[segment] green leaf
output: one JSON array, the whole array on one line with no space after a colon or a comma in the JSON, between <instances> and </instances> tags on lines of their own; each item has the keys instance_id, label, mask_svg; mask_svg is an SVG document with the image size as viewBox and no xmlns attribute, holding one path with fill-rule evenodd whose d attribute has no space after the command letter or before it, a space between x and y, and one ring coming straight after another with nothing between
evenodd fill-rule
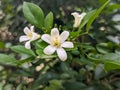
<instances>
[{"instance_id":1,"label":"green leaf","mask_svg":"<svg viewBox=\"0 0 120 90\"><path fill-rule=\"evenodd\" d=\"M101 55L95 58L91 57L88 56L88 58L94 61L95 62L100 63L104 63L104 66L107 71L113 70L116 69L120 69L120 54L114 53L107 53L109 54Z\"/></svg>"},{"instance_id":2,"label":"green leaf","mask_svg":"<svg viewBox=\"0 0 120 90\"><path fill-rule=\"evenodd\" d=\"M100 59L112 61L114 60L114 62L116 62L120 63L120 54L113 53L110 53L100 56Z\"/></svg>"},{"instance_id":3,"label":"green leaf","mask_svg":"<svg viewBox=\"0 0 120 90\"><path fill-rule=\"evenodd\" d=\"M86 28L87 32L88 32L91 26L91 25L94 21L99 15L106 6L110 1L111 0L109 0L105 2L96 12L90 19L87 24Z\"/></svg>"},{"instance_id":4,"label":"green leaf","mask_svg":"<svg viewBox=\"0 0 120 90\"><path fill-rule=\"evenodd\" d=\"M96 12L98 10L93 10L89 12L85 15L85 16L81 24L80 25L78 30L82 30L81 29L89 20Z\"/></svg>"},{"instance_id":5,"label":"green leaf","mask_svg":"<svg viewBox=\"0 0 120 90\"><path fill-rule=\"evenodd\" d=\"M49 13L48 14L45 19L44 22L44 26L48 33L49 33L53 25L53 13L51 12Z\"/></svg>"},{"instance_id":6,"label":"green leaf","mask_svg":"<svg viewBox=\"0 0 120 90\"><path fill-rule=\"evenodd\" d=\"M45 55L42 49L38 49L37 51L36 49L36 53L40 56Z\"/></svg>"},{"instance_id":7,"label":"green leaf","mask_svg":"<svg viewBox=\"0 0 120 90\"><path fill-rule=\"evenodd\" d=\"M17 60L13 57L9 55L1 54L0 52L0 63L10 65L16 65Z\"/></svg>"},{"instance_id":8,"label":"green leaf","mask_svg":"<svg viewBox=\"0 0 120 90\"><path fill-rule=\"evenodd\" d=\"M117 69L120 69L120 63L114 62L116 63L112 62L107 62L107 64L106 62L104 66L105 70L109 71Z\"/></svg>"},{"instance_id":9,"label":"green leaf","mask_svg":"<svg viewBox=\"0 0 120 90\"><path fill-rule=\"evenodd\" d=\"M27 63L33 61L34 59L34 57L30 57L26 58L27 59L17 61L17 65L19 66L27 62Z\"/></svg>"},{"instance_id":10,"label":"green leaf","mask_svg":"<svg viewBox=\"0 0 120 90\"><path fill-rule=\"evenodd\" d=\"M81 64L86 65L87 65L93 66L95 64L93 63L88 59L86 59L86 58L82 56L79 60L79 58L77 59L76 57L76 62L78 62L81 66Z\"/></svg>"},{"instance_id":11,"label":"green leaf","mask_svg":"<svg viewBox=\"0 0 120 90\"><path fill-rule=\"evenodd\" d=\"M70 32L70 38L72 39L78 37L79 33L83 30L81 30L74 32Z\"/></svg>"},{"instance_id":12,"label":"green leaf","mask_svg":"<svg viewBox=\"0 0 120 90\"><path fill-rule=\"evenodd\" d=\"M81 82L75 82L74 80L73 82L66 82L64 83L65 90L85 90L84 88L88 87L84 83L81 83ZM88 90L86 89L86 90Z\"/></svg>"},{"instance_id":13,"label":"green leaf","mask_svg":"<svg viewBox=\"0 0 120 90\"><path fill-rule=\"evenodd\" d=\"M22 90L23 85L21 84L19 84L16 89L17 90Z\"/></svg>"},{"instance_id":14,"label":"green leaf","mask_svg":"<svg viewBox=\"0 0 120 90\"><path fill-rule=\"evenodd\" d=\"M107 7L105 11L106 13L107 11L107 13L117 9L120 9L120 4L112 4L108 6Z\"/></svg>"},{"instance_id":15,"label":"green leaf","mask_svg":"<svg viewBox=\"0 0 120 90\"><path fill-rule=\"evenodd\" d=\"M99 79L104 77L105 76L104 65L102 64L100 64L96 66L94 73L94 78L95 80L99 80Z\"/></svg>"},{"instance_id":16,"label":"green leaf","mask_svg":"<svg viewBox=\"0 0 120 90\"><path fill-rule=\"evenodd\" d=\"M99 0L99 4L102 5L108 0Z\"/></svg>"},{"instance_id":17,"label":"green leaf","mask_svg":"<svg viewBox=\"0 0 120 90\"><path fill-rule=\"evenodd\" d=\"M36 5L32 3L26 2L24 2L23 5L23 12L26 19L32 24L39 28L42 28L44 23L44 14L41 8Z\"/></svg>"},{"instance_id":18,"label":"green leaf","mask_svg":"<svg viewBox=\"0 0 120 90\"><path fill-rule=\"evenodd\" d=\"M34 89L32 90L37 90L41 89L35 86L39 86L40 84L44 84L45 85L46 84L47 86L48 82L48 81L53 80L57 78L58 78L58 74L57 74L53 72L47 71L45 74L41 74L40 76L33 84ZM42 90L44 90L43 88Z\"/></svg>"},{"instance_id":19,"label":"green leaf","mask_svg":"<svg viewBox=\"0 0 120 90\"><path fill-rule=\"evenodd\" d=\"M113 53L109 53L109 54L104 55L100 57L102 59L107 61L103 61L105 62L105 66L104 64L106 70L108 71L116 69L120 69L120 54Z\"/></svg>"},{"instance_id":20,"label":"green leaf","mask_svg":"<svg viewBox=\"0 0 120 90\"><path fill-rule=\"evenodd\" d=\"M72 50L71 52L72 54L77 56L80 55L80 51L78 50Z\"/></svg>"},{"instance_id":21,"label":"green leaf","mask_svg":"<svg viewBox=\"0 0 120 90\"><path fill-rule=\"evenodd\" d=\"M3 90L3 84L4 83L0 82L0 90Z\"/></svg>"},{"instance_id":22,"label":"green leaf","mask_svg":"<svg viewBox=\"0 0 120 90\"><path fill-rule=\"evenodd\" d=\"M31 56L35 56L35 54L31 49L27 49L23 46L19 45L15 46L12 46L11 49L12 50L15 52L20 53L26 54Z\"/></svg>"},{"instance_id":23,"label":"green leaf","mask_svg":"<svg viewBox=\"0 0 120 90\"><path fill-rule=\"evenodd\" d=\"M48 44L42 40L41 39L39 40L35 43L36 45L36 49L44 49Z\"/></svg>"},{"instance_id":24,"label":"green leaf","mask_svg":"<svg viewBox=\"0 0 120 90\"><path fill-rule=\"evenodd\" d=\"M106 54L110 52L110 48L108 47L108 43L100 43L96 45L96 48L99 53Z\"/></svg>"},{"instance_id":25,"label":"green leaf","mask_svg":"<svg viewBox=\"0 0 120 90\"><path fill-rule=\"evenodd\" d=\"M12 86L14 86L12 84L8 84L2 89L5 90L12 90Z\"/></svg>"},{"instance_id":26,"label":"green leaf","mask_svg":"<svg viewBox=\"0 0 120 90\"><path fill-rule=\"evenodd\" d=\"M59 80L51 80L50 82L50 86L47 87L43 90L65 90L62 85L62 82Z\"/></svg>"}]
</instances>

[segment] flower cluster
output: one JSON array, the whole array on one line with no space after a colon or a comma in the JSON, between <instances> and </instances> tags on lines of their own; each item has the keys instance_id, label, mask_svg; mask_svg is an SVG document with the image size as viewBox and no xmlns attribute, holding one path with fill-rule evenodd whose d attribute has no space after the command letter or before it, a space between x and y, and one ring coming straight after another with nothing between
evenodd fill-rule
<instances>
[{"instance_id":1,"label":"flower cluster","mask_svg":"<svg viewBox=\"0 0 120 90\"><path fill-rule=\"evenodd\" d=\"M56 51L58 56L60 60L65 61L67 58L67 54L64 48L74 48L74 46L72 42L68 41L66 41L69 36L69 32L68 31L64 31L60 34L58 29L56 28L55 28L51 29L51 31L50 35L48 34L43 34L41 37L42 40L49 44L48 46L44 48L43 52L47 55L52 55ZM22 35L19 39L20 42L24 42L25 40L25 48L30 49L31 49L31 45L30 44L31 42L40 38L40 35L34 32L34 26L31 26L30 29L27 27L24 28L24 33L27 35ZM73 15L75 19L75 23L74 23L73 27L77 28L80 24L83 18L86 14L86 13L79 14L76 12L75 12L70 15Z\"/></svg>"}]
</instances>

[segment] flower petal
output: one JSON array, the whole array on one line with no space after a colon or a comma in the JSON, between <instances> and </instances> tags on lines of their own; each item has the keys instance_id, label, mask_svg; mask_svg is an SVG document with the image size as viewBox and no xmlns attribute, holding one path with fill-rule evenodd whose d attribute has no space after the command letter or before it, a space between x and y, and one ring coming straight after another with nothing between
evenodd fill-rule
<instances>
[{"instance_id":1,"label":"flower petal","mask_svg":"<svg viewBox=\"0 0 120 90\"><path fill-rule=\"evenodd\" d=\"M51 44L51 39L50 35L46 34L43 34L41 37L41 39L50 44Z\"/></svg>"},{"instance_id":2,"label":"flower petal","mask_svg":"<svg viewBox=\"0 0 120 90\"><path fill-rule=\"evenodd\" d=\"M33 41L39 38L40 36L40 35L34 32L32 32L32 36L31 41Z\"/></svg>"},{"instance_id":3,"label":"flower petal","mask_svg":"<svg viewBox=\"0 0 120 90\"><path fill-rule=\"evenodd\" d=\"M70 15L73 15L75 19L73 27L74 25L75 28L79 27L80 24L82 20L86 14L87 13L82 12L84 13L80 14L76 12L75 12Z\"/></svg>"},{"instance_id":4,"label":"flower petal","mask_svg":"<svg viewBox=\"0 0 120 90\"><path fill-rule=\"evenodd\" d=\"M56 49L56 48L50 45L49 45L44 49L44 53L48 55L50 55L54 53Z\"/></svg>"},{"instance_id":5,"label":"flower petal","mask_svg":"<svg viewBox=\"0 0 120 90\"><path fill-rule=\"evenodd\" d=\"M69 32L67 31L65 31L61 33L60 38L60 42L63 43L69 36Z\"/></svg>"},{"instance_id":6,"label":"flower petal","mask_svg":"<svg viewBox=\"0 0 120 90\"><path fill-rule=\"evenodd\" d=\"M60 60L65 61L67 59L67 55L66 51L62 48L58 48L57 50L58 58L59 56Z\"/></svg>"},{"instance_id":7,"label":"flower petal","mask_svg":"<svg viewBox=\"0 0 120 90\"><path fill-rule=\"evenodd\" d=\"M74 46L72 42L65 42L61 44L62 47L67 48L73 48Z\"/></svg>"},{"instance_id":8,"label":"flower petal","mask_svg":"<svg viewBox=\"0 0 120 90\"><path fill-rule=\"evenodd\" d=\"M27 41L25 44L25 48L30 49L31 47L30 42L32 41Z\"/></svg>"},{"instance_id":9,"label":"flower petal","mask_svg":"<svg viewBox=\"0 0 120 90\"><path fill-rule=\"evenodd\" d=\"M54 37L58 37L59 36L59 32L57 28L53 28L51 31L51 36Z\"/></svg>"},{"instance_id":10,"label":"flower petal","mask_svg":"<svg viewBox=\"0 0 120 90\"><path fill-rule=\"evenodd\" d=\"M84 17L86 14L84 11L81 15L81 17Z\"/></svg>"},{"instance_id":11,"label":"flower petal","mask_svg":"<svg viewBox=\"0 0 120 90\"><path fill-rule=\"evenodd\" d=\"M26 41L31 39L30 38L24 35L22 36L20 36L19 41L20 42Z\"/></svg>"},{"instance_id":12,"label":"flower petal","mask_svg":"<svg viewBox=\"0 0 120 90\"><path fill-rule=\"evenodd\" d=\"M79 13L78 12L74 12L70 14L74 16L74 18L75 18L79 16Z\"/></svg>"},{"instance_id":13,"label":"flower petal","mask_svg":"<svg viewBox=\"0 0 120 90\"><path fill-rule=\"evenodd\" d=\"M30 29L33 33L34 31L34 26L31 26Z\"/></svg>"},{"instance_id":14,"label":"flower petal","mask_svg":"<svg viewBox=\"0 0 120 90\"><path fill-rule=\"evenodd\" d=\"M27 27L24 28L24 32L27 36L27 34L31 33L30 29Z\"/></svg>"}]
</instances>

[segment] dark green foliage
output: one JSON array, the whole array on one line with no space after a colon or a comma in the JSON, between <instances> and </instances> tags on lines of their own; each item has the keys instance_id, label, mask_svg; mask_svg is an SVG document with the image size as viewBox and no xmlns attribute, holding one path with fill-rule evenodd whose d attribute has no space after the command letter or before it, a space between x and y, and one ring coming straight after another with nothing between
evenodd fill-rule
<instances>
[{"instance_id":1,"label":"dark green foliage","mask_svg":"<svg viewBox=\"0 0 120 90\"><path fill-rule=\"evenodd\" d=\"M49 0L51 1L45 0L22 0L26 2L24 2L17 0L2 0L1 9L4 11L5 15L0 22L0 35L3 35L3 27L7 26L14 38L10 39L6 36L7 39L0 38L0 90L60 90L119 90L120 88L120 44L119 38L120 28L115 26L120 24L119 18L116 19L116 15L118 15L120 11L120 0ZM23 28L29 23L35 26L35 31L42 35L44 33L50 33L52 27L58 27L60 31L67 30L70 32L70 38L67 40L74 42L75 47L71 49L64 49L67 51L68 57L67 61L64 62L60 61L56 54L50 55L45 55L43 50L48 44L41 40L41 39L31 42L32 46L32 50L27 49L18 42L18 39L21 34L23 34ZM75 11L82 12L86 12L87 14L78 29L72 29L73 24L73 20L74 20L70 14ZM42 67L38 70L36 70L38 66ZM23 8L23 13L21 12Z\"/></svg>"}]
</instances>

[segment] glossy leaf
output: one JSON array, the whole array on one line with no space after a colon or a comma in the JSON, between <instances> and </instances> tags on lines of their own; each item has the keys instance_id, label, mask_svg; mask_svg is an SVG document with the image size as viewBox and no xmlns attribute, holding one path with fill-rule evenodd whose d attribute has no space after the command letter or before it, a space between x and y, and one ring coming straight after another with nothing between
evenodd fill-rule
<instances>
[{"instance_id":1,"label":"glossy leaf","mask_svg":"<svg viewBox=\"0 0 120 90\"><path fill-rule=\"evenodd\" d=\"M95 80L99 80L99 79L104 77L105 76L104 65L102 64L100 64L96 66L94 73L94 78Z\"/></svg>"},{"instance_id":2,"label":"glossy leaf","mask_svg":"<svg viewBox=\"0 0 120 90\"><path fill-rule=\"evenodd\" d=\"M79 30L88 22L91 17L95 14L97 10L91 10L93 11L89 11L85 16L82 22L79 27Z\"/></svg>"},{"instance_id":3,"label":"glossy leaf","mask_svg":"<svg viewBox=\"0 0 120 90\"><path fill-rule=\"evenodd\" d=\"M65 90L85 90L84 88L86 88L86 85L84 83L81 83L81 82L67 82L64 84ZM87 90L87 89L86 90Z\"/></svg>"},{"instance_id":4,"label":"glossy leaf","mask_svg":"<svg viewBox=\"0 0 120 90\"><path fill-rule=\"evenodd\" d=\"M26 19L32 24L39 28L42 28L44 23L44 14L41 8L36 5L32 3L26 2L24 2L23 5L23 12Z\"/></svg>"},{"instance_id":5,"label":"glossy leaf","mask_svg":"<svg viewBox=\"0 0 120 90\"><path fill-rule=\"evenodd\" d=\"M3 83L0 82L0 90L3 90Z\"/></svg>"},{"instance_id":6,"label":"glossy leaf","mask_svg":"<svg viewBox=\"0 0 120 90\"><path fill-rule=\"evenodd\" d=\"M109 12L115 10L120 9L120 4L112 4L110 5L106 8L105 13L106 11Z\"/></svg>"},{"instance_id":7,"label":"glossy leaf","mask_svg":"<svg viewBox=\"0 0 120 90\"><path fill-rule=\"evenodd\" d=\"M4 86L3 90L12 90L12 86L14 86L12 84L8 84Z\"/></svg>"},{"instance_id":8,"label":"glossy leaf","mask_svg":"<svg viewBox=\"0 0 120 90\"><path fill-rule=\"evenodd\" d=\"M16 89L17 90L22 90L22 86L23 88L22 84L19 84Z\"/></svg>"},{"instance_id":9,"label":"glossy leaf","mask_svg":"<svg viewBox=\"0 0 120 90\"><path fill-rule=\"evenodd\" d=\"M110 1L111 0L109 0L105 2L96 12L90 19L87 24L86 28L87 32L88 32L91 26L91 25L94 21L99 15L102 11L107 5Z\"/></svg>"},{"instance_id":10,"label":"glossy leaf","mask_svg":"<svg viewBox=\"0 0 120 90\"><path fill-rule=\"evenodd\" d=\"M116 69L120 69L120 54L112 53L107 53L109 54L101 55L95 58L91 57L88 56L88 58L92 60L97 63L104 63L104 66L107 71L113 70Z\"/></svg>"},{"instance_id":11,"label":"glossy leaf","mask_svg":"<svg viewBox=\"0 0 120 90\"><path fill-rule=\"evenodd\" d=\"M109 62L105 63L104 67L105 65L105 70L109 71L117 69L120 69L120 63L114 62Z\"/></svg>"},{"instance_id":12,"label":"glossy leaf","mask_svg":"<svg viewBox=\"0 0 120 90\"><path fill-rule=\"evenodd\" d=\"M101 44L97 44L96 47L96 48L99 53L105 54L109 53L110 49L108 46L108 43L99 43Z\"/></svg>"},{"instance_id":13,"label":"glossy leaf","mask_svg":"<svg viewBox=\"0 0 120 90\"><path fill-rule=\"evenodd\" d=\"M51 12L49 13L48 14L45 18L44 22L44 26L47 31L47 32L51 32L50 31L53 25L53 13Z\"/></svg>"},{"instance_id":14,"label":"glossy leaf","mask_svg":"<svg viewBox=\"0 0 120 90\"><path fill-rule=\"evenodd\" d=\"M13 57L9 55L3 54L0 53L0 63L10 65L16 65L17 60Z\"/></svg>"},{"instance_id":15,"label":"glossy leaf","mask_svg":"<svg viewBox=\"0 0 120 90\"><path fill-rule=\"evenodd\" d=\"M98 0L100 5L102 5L108 0Z\"/></svg>"},{"instance_id":16,"label":"glossy leaf","mask_svg":"<svg viewBox=\"0 0 120 90\"><path fill-rule=\"evenodd\" d=\"M28 57L28 58L21 60L17 61L17 65L19 66L25 63L28 63L34 60L34 57Z\"/></svg>"},{"instance_id":17,"label":"glossy leaf","mask_svg":"<svg viewBox=\"0 0 120 90\"><path fill-rule=\"evenodd\" d=\"M36 44L36 48L39 49L44 49L48 44L42 40L41 39L39 40L34 44Z\"/></svg>"},{"instance_id":18,"label":"glossy leaf","mask_svg":"<svg viewBox=\"0 0 120 90\"><path fill-rule=\"evenodd\" d=\"M11 49L12 50L15 52L20 53L26 54L31 56L35 56L35 54L31 49L27 49L23 46L19 45L15 46L12 46Z\"/></svg>"},{"instance_id":19,"label":"glossy leaf","mask_svg":"<svg viewBox=\"0 0 120 90\"><path fill-rule=\"evenodd\" d=\"M64 90L63 85L62 87L62 82L59 80L51 80L50 82L50 86L47 87L43 90Z\"/></svg>"}]
</instances>

